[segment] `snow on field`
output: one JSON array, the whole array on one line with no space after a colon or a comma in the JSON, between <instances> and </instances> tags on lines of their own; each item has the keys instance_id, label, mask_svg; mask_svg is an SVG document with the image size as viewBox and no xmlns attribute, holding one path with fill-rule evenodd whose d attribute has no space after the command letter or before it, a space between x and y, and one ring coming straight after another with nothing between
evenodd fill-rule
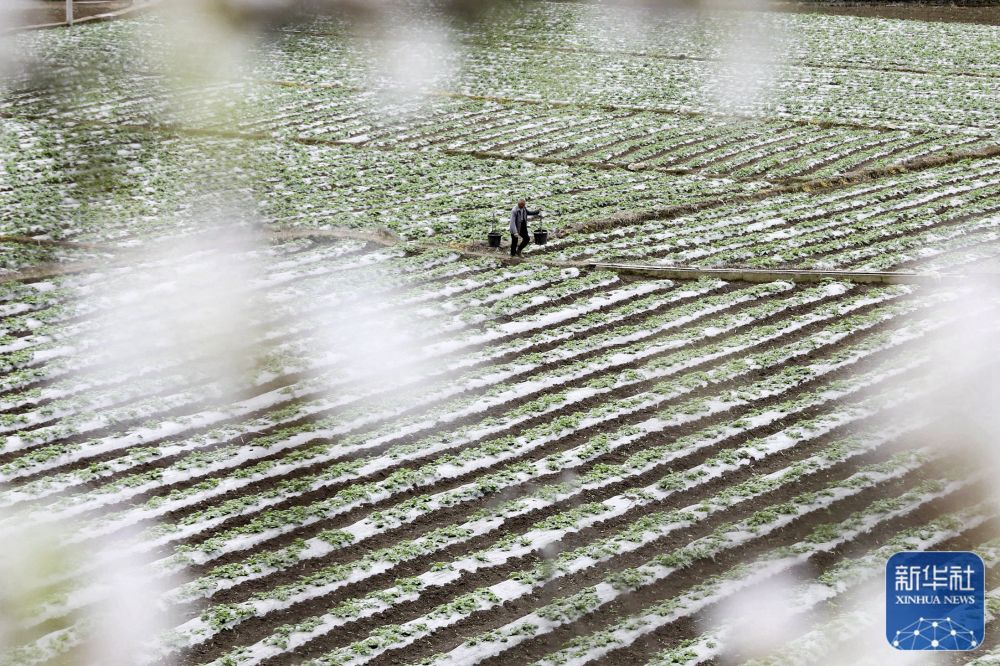
<instances>
[{"instance_id":1,"label":"snow on field","mask_svg":"<svg viewBox=\"0 0 1000 666\"><path fill-rule=\"evenodd\" d=\"M905 548L974 548L996 577L995 409L1000 296L984 276L1000 250L1000 159L997 148L1000 36L991 27L792 14L613 11L605 3L524 3L515 21L467 21L425 13L409 32L327 16L263 26L248 36L234 14L220 14L176 41L167 30L199 23L160 15L8 37L35 70L0 73L0 235L0 270L14 278L0 284L0 512L0 641L0 664L278 665L731 663L756 657L817 664L871 642L871 586L880 580L887 555ZM881 286L856 280L733 282L712 277L665 280L597 269L595 260L670 266L932 271L935 278ZM483 242L520 196L545 209L549 240L510 263ZM777 618L747 642L745 597ZM733 35L760 36L755 48L734 47ZM93 78L72 78L83 62Z\"/></svg>"}]
</instances>

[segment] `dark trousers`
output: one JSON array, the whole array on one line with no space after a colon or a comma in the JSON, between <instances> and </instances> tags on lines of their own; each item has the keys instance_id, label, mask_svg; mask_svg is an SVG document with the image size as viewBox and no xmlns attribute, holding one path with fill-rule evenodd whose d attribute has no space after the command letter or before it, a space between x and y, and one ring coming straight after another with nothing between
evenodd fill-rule
<instances>
[{"instance_id":1,"label":"dark trousers","mask_svg":"<svg viewBox=\"0 0 1000 666\"><path fill-rule=\"evenodd\" d=\"M519 228L519 234L521 238L520 243L518 243L517 238L512 235L511 246L511 256L514 256L520 253L529 243L528 230L526 226Z\"/></svg>"}]
</instances>

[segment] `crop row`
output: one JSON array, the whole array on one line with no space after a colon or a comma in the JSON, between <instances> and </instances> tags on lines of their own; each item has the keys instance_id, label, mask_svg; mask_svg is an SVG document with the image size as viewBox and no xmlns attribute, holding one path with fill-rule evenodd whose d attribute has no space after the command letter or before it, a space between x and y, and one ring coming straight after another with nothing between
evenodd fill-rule
<instances>
[{"instance_id":1,"label":"crop row","mask_svg":"<svg viewBox=\"0 0 1000 666\"><path fill-rule=\"evenodd\" d=\"M12 440L8 449L11 453L25 448L29 453L5 465L4 472L8 478L16 478L64 464L70 460L77 460L131 446L139 442L174 436L191 428L206 429L216 424L221 424L241 414L252 414L262 409L296 398L317 394L325 382L340 379L336 374L331 377L312 377L290 386L271 389L255 397L232 404L221 410L211 409L157 422L142 430L122 437L113 436L88 442L69 442L61 444L57 441L66 436L65 430L72 428L71 424L50 426L27 432ZM590 291L615 281L613 275L597 273L574 278L577 269L570 269L564 274L558 270L550 271L546 278L532 280L531 271L524 275L523 288L502 284L494 288L488 303L479 308L499 317L505 310L523 307L523 303L510 298L501 298L507 290L514 294L542 285L555 278L565 280L564 284L552 286L544 296L540 295L533 298L536 306L580 292ZM306 362L321 366L330 363L344 355L335 353L329 358L319 356ZM476 307L461 312L463 317L475 312ZM403 411L399 404L389 405L394 411ZM335 402L351 401L347 396L338 398ZM475 300L467 305L477 304Z\"/></svg>"},{"instance_id":2,"label":"crop row","mask_svg":"<svg viewBox=\"0 0 1000 666\"><path fill-rule=\"evenodd\" d=\"M417 599L430 588L447 586L465 575L490 569L544 550L569 535L635 511L637 507L652 506L711 481L731 470L770 453L765 446L759 446L750 454L748 449L728 451L694 468L669 474L655 483L557 514L535 524L526 532L501 538L494 547L463 556L450 563L439 563L416 579L400 579L395 587L370 593L360 600L350 600L333 609L322 618L312 618L294 627L285 626L252 650L254 658L248 662L236 656L247 651L239 650L228 658L237 663L253 663L269 653L304 643L338 626L358 621L362 617L381 612L396 604ZM727 489L724 496L705 500L689 508L646 514L614 535L575 551L564 552L553 562L542 561L535 568L511 574L510 579L529 586L545 583L559 572L570 573L576 560L581 557L599 562L611 556L620 555L672 531L689 527L691 523L824 469L863 451L865 447L836 444L828 450L772 474L752 478L742 485ZM297 594L285 604L303 596L301 586L296 586ZM275 597L262 596L253 602L261 609L263 600ZM509 511L496 513L509 518L513 514ZM229 607L230 611L240 612L238 607ZM745 457L740 455L740 450L748 452ZM595 483L592 476L587 485Z\"/></svg>"},{"instance_id":3,"label":"crop row","mask_svg":"<svg viewBox=\"0 0 1000 666\"><path fill-rule=\"evenodd\" d=\"M339 641L344 627L403 602L450 625L471 610L465 575L499 576L518 559L530 564L545 547L622 515L642 515L679 493L690 494L775 453L796 450L820 464L810 443L911 399L911 389L883 390L876 401L864 398L875 387L913 373L926 357L897 353L942 323L926 313L937 297L907 297L908 289L852 289L836 284L794 289L784 283L736 288L708 281L690 286L625 284L607 277L533 267L510 269L504 281L476 269L463 281L462 262L447 254L388 260L390 282L437 275L386 300L387 308L435 305L437 353L451 352L454 359L435 369L440 388L428 383L413 396L390 390L384 398L338 413L315 380L299 380L218 432L195 419L172 432L149 431L140 448L132 430L87 444L85 456L39 460L19 487L5 493L6 504L33 503L39 520L75 521L64 537L73 544L133 527L146 528L120 550L153 558L153 576L194 570L199 578L167 595L189 618L167 641L174 648L209 643L212 658L243 657L234 627L247 623L260 654L284 652L287 640L308 642L311 657ZM299 278L314 266L307 251L276 260L291 272L257 286L293 312L323 292L323 277ZM39 628L88 606L104 593L100 588L62 589L41 608L32 625ZM461 551L464 543L482 555L451 571L425 568L428 579L415 588L405 573ZM531 309L529 318L486 322L484 307L502 316L521 287ZM439 614L423 602L425 585L460 591ZM367 598L343 596L368 579L386 581L391 585ZM301 613L314 599L336 599L329 615L312 617ZM492 507L483 503L500 488L518 489L516 499ZM505 525L525 517L524 539L505 540ZM767 437L744 448L719 446L763 430ZM694 428L691 435L652 446L659 434ZM513 355L526 339L544 348L543 354ZM57 315L46 334L58 339L63 329ZM875 449L848 445L846 460ZM375 633L360 641L370 647L389 634ZM69 464L67 471L50 478L46 470ZM280 628L291 612L297 629ZM61 455L78 446L69 439ZM85 470L88 457L100 464Z\"/></svg>"},{"instance_id":4,"label":"crop row","mask_svg":"<svg viewBox=\"0 0 1000 666\"><path fill-rule=\"evenodd\" d=\"M232 575L231 572L230 575ZM426 507L425 506L425 508L426 508Z\"/></svg>"},{"instance_id":5,"label":"crop row","mask_svg":"<svg viewBox=\"0 0 1000 666\"><path fill-rule=\"evenodd\" d=\"M762 267L826 267L886 269L919 258L911 253L916 248L928 258L947 249L952 238L992 227L995 208L993 201L997 180L997 163L986 161L977 165L978 175L971 179L967 164L926 172L921 179L899 179L842 190L818 200L815 195L787 195L765 198L749 206L729 205L699 213L558 240L543 250L544 254L563 259L587 259L689 264L710 266L747 265ZM639 236L646 242L635 243Z\"/></svg>"},{"instance_id":6,"label":"crop row","mask_svg":"<svg viewBox=\"0 0 1000 666\"><path fill-rule=\"evenodd\" d=\"M430 586L447 585L465 572L480 571L503 564L508 560L542 550L569 534L612 519L646 505L652 506L681 492L689 492L779 452L785 452L865 414L865 410L848 409L814 420L804 441L799 424L763 440L720 451L700 465L671 472L647 486L629 489L622 495L613 496L600 503L571 509L545 519L518 537L504 536L494 549L463 556L457 563L443 568L437 565L425 575ZM440 548L451 538L471 538L485 524L495 524L537 508L542 501L562 500L584 490L592 496L595 489L642 477L648 472L720 439L718 435L699 441L713 433L699 433L667 447L659 447L633 456L619 468L599 465L570 484L562 483L550 489L540 488L531 496L476 514L471 523L445 527L403 552L398 547L373 553L361 563L335 569L321 576L311 576L286 588L258 593L249 605L250 609L273 611L281 607L313 597L324 588L316 589L316 581L330 588L356 583L361 572L368 578L386 568L380 559L393 563L420 555L427 547ZM827 451L795 466L793 470L786 470L746 484L760 493L867 450L884 438L862 442L836 443ZM731 506L737 494L727 490L721 506ZM496 477L511 484L514 468ZM733 439L738 428L731 427L722 439ZM382 593L372 593L368 598L385 602ZM216 610L203 613L202 618L214 618ZM836 400L834 391L822 396L828 400ZM613 440L605 448L605 454L616 447ZM226 606L225 613L237 610L232 606ZM637 433L625 439L634 441ZM564 453L559 461L570 459ZM338 610L333 615L343 617Z\"/></svg>"}]
</instances>

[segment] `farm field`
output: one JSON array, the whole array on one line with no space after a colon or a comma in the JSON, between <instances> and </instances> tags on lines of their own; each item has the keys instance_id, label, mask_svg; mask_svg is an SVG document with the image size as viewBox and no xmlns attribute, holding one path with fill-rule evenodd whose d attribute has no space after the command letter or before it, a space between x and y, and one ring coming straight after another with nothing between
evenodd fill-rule
<instances>
[{"instance_id":1,"label":"farm field","mask_svg":"<svg viewBox=\"0 0 1000 666\"><path fill-rule=\"evenodd\" d=\"M416 88L371 65L384 59L387 39L330 15L287 23L245 46L237 77L163 66L188 56L171 35L197 26L154 10L117 21L13 35L14 50L31 66L0 73L0 536L13 545L40 534L62 561L0 600L0 666L113 663L93 653L131 570L141 605L167 617L122 664L237 666L679 664L999 663L1000 510L989 411L994 405L1000 299L994 280L1000 249L1000 27L797 13L722 11L659 15L583 2L517 2L493 21L465 22L428 10L401 43L419 58L421 42L447 43ZM989 626L977 651L905 662L883 639L881 588L887 557L900 550L974 550L986 562ZM522 196L545 209L549 241L516 260L486 246L486 232L506 228L510 207ZM777 588L784 621L763 650L745 639L739 599L769 599ZM759 83L745 91L728 42L732 35L777 35L772 56L751 56ZM835 278L735 280L712 274L720 268L845 272ZM642 276L607 263L700 269L690 280ZM872 270L905 274L890 285L859 278Z\"/></svg>"},{"instance_id":2,"label":"farm field","mask_svg":"<svg viewBox=\"0 0 1000 666\"><path fill-rule=\"evenodd\" d=\"M223 169L230 190L253 192L254 213L280 228L384 227L408 240L477 241L519 193L546 204L559 230L601 225L618 230L621 215L672 222L681 211L709 208L720 215L719 202L754 203L772 213L785 207L789 196L835 189L847 208L877 207L911 193L932 208L950 203L956 176L968 175L966 196L988 202L1000 109L994 87L1000 72L996 28L987 26L776 14L760 19L805 36L785 46L786 58L761 74L773 82L769 94L716 99L732 77L718 45L741 12L726 12L648 27L624 45L629 26L582 3L533 3L518 20L529 27L526 48L512 48L496 24L473 33L468 27L453 27L455 73L446 81L428 80L417 96L365 65L379 57L380 41L353 35L332 19L297 26L254 48L252 66L241 79L221 82L172 78L158 72L157 60L170 57L160 21L155 16L81 27L79 31L20 34L17 47L33 55L55 83L41 90L9 78L0 108L4 121L5 209L24 211L3 221L4 233L44 233L56 239L123 239L166 228L176 233L193 225L191 183ZM941 248L992 237L996 220L989 209L970 216L950 216L923 230ZM866 216L865 242L893 240L901 228ZM744 226L789 234L771 213ZM77 85L70 72L88 66L99 86ZM861 28L870 36L859 54L844 35ZM815 242L837 242L845 230L829 230ZM604 258L615 258L613 248L587 247ZM69 192L64 174L80 174Z\"/></svg>"}]
</instances>

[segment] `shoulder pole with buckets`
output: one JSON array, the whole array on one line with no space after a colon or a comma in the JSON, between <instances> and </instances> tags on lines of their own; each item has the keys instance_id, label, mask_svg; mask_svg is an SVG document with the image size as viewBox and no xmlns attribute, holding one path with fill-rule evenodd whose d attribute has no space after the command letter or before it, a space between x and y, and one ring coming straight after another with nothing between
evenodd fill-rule
<instances>
[{"instance_id":1,"label":"shoulder pole with buckets","mask_svg":"<svg viewBox=\"0 0 1000 666\"><path fill-rule=\"evenodd\" d=\"M494 210L489 219L490 226L490 230L487 235L487 240L489 248L500 248L503 236L498 230L497 216L502 214ZM546 228L538 228L533 231L533 240L535 245L543 245L547 243L549 232ZM550 211L547 215L551 215Z\"/></svg>"}]
</instances>

